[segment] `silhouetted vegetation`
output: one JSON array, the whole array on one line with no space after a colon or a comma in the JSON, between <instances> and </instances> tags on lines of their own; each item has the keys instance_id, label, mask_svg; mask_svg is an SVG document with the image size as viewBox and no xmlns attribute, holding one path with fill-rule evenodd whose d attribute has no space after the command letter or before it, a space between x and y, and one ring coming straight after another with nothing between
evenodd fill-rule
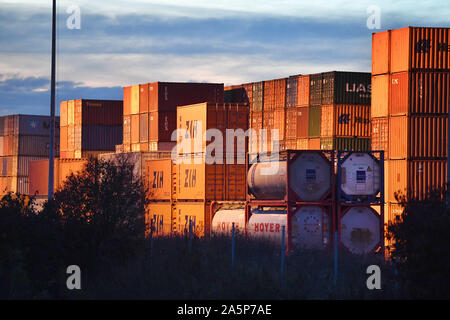
<instances>
[{"instance_id":1,"label":"silhouetted vegetation","mask_svg":"<svg viewBox=\"0 0 450 320\"><path fill-rule=\"evenodd\" d=\"M12 194L5 195L0 202L0 299L250 299L387 299L410 298L448 298L450 225L449 212L439 195L431 196L424 201L405 201L405 213L396 223L389 226L389 235L393 241L391 261L385 262L381 256L357 256L340 249L338 283L334 286L334 259L332 250L297 250L287 255L284 281L280 282L280 247L270 243L236 237L235 268L231 268L231 240L226 237L202 238L174 237L144 238L145 191L141 181L133 175L133 166L125 161L117 164L91 159L82 173L68 177L63 189L56 192L53 201L47 202L39 212L34 212L34 198ZM78 265L81 269L81 290L68 290L66 286L67 275L66 270L69 265ZM381 266L381 290L369 290L366 285L368 266L374 264Z\"/></svg>"},{"instance_id":2,"label":"silhouetted vegetation","mask_svg":"<svg viewBox=\"0 0 450 320\"><path fill-rule=\"evenodd\" d=\"M393 241L391 248L392 259L398 271L398 277L401 285L407 293L409 298L417 298L424 299L428 298L441 299L446 299L450 298L450 223L450 206L446 204L444 191L433 191L423 200L412 199L407 201L405 196L397 196L398 200L404 208L402 215L396 217L396 221L388 225L388 238Z\"/></svg>"}]
</instances>

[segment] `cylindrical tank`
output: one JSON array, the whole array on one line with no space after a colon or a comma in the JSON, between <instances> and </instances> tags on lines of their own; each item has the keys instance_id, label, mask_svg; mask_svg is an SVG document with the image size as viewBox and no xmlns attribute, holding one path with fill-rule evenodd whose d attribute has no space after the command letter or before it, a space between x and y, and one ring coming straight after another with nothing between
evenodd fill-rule
<instances>
[{"instance_id":1,"label":"cylindrical tank","mask_svg":"<svg viewBox=\"0 0 450 320\"><path fill-rule=\"evenodd\" d=\"M289 174L289 179L290 187L301 200L308 201L318 201L328 192L331 186L331 165L319 152L302 152L295 160L290 163ZM257 199L284 199L286 193L287 173L287 161L270 161L268 162L262 162L253 164L249 170L247 179L250 193Z\"/></svg>"},{"instance_id":2,"label":"cylindrical tank","mask_svg":"<svg viewBox=\"0 0 450 320\"><path fill-rule=\"evenodd\" d=\"M285 240L287 244L287 218L286 211L278 210L254 210L249 220L248 228L248 232L251 237L273 241L281 244L282 236L282 227L285 226Z\"/></svg>"},{"instance_id":3,"label":"cylindrical tank","mask_svg":"<svg viewBox=\"0 0 450 320\"><path fill-rule=\"evenodd\" d=\"M289 170L289 181L291 190L293 190L302 201L319 201L331 188L331 163L323 157L319 152L302 152L291 164Z\"/></svg>"},{"instance_id":4,"label":"cylindrical tank","mask_svg":"<svg viewBox=\"0 0 450 320\"><path fill-rule=\"evenodd\" d=\"M298 247L303 248L323 248L330 244L331 228L329 216L322 207L316 206L303 206L298 208L291 220L292 226L292 243Z\"/></svg>"},{"instance_id":5,"label":"cylindrical tank","mask_svg":"<svg viewBox=\"0 0 450 320\"><path fill-rule=\"evenodd\" d=\"M380 240L380 223L382 223L378 214L371 208L358 206L359 207L352 207L347 210L342 217L340 223L340 236L342 244L352 253L361 254L369 253L375 249Z\"/></svg>"},{"instance_id":6,"label":"cylindrical tank","mask_svg":"<svg viewBox=\"0 0 450 320\"><path fill-rule=\"evenodd\" d=\"M381 181L381 171L379 162L368 153L353 153L344 161L339 169L341 174L340 185L341 189L345 194L355 196L375 196L380 191Z\"/></svg>"},{"instance_id":7,"label":"cylindrical tank","mask_svg":"<svg viewBox=\"0 0 450 320\"><path fill-rule=\"evenodd\" d=\"M258 199L284 199L286 192L286 161L272 161L270 162L262 162L253 164L249 170L247 179L250 193L254 195Z\"/></svg>"},{"instance_id":8,"label":"cylindrical tank","mask_svg":"<svg viewBox=\"0 0 450 320\"><path fill-rule=\"evenodd\" d=\"M223 209L217 211L214 215L212 222L212 232L215 234L227 234L231 235L232 229L232 223L235 222L235 229L236 233L244 233L245 227L245 209Z\"/></svg>"}]
</instances>

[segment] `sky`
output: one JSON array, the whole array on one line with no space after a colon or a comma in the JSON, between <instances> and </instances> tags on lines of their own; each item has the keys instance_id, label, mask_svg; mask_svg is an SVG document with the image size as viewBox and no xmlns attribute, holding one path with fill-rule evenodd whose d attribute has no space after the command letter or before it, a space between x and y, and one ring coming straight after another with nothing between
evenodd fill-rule
<instances>
[{"instance_id":1,"label":"sky","mask_svg":"<svg viewBox=\"0 0 450 320\"><path fill-rule=\"evenodd\" d=\"M371 72L371 33L410 26L433 26L450 27L450 5L447 0L396 1L338 0L154 0L90 0L72 1L58 0L57 57L57 115L60 101L71 99L122 99L123 86L158 81L197 82L214 82L229 85L332 70ZM0 115L15 114L49 114L50 96L51 48L51 0L0 0ZM380 13L380 29L368 29L367 22L375 7ZM68 22L80 21L80 29L68 29ZM74 7L79 9L79 20L73 20Z\"/></svg>"}]
</instances>

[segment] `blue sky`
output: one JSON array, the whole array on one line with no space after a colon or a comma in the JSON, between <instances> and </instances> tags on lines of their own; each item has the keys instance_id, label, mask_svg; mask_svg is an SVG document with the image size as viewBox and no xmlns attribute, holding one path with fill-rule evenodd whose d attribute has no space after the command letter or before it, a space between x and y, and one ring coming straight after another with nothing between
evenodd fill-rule
<instances>
[{"instance_id":1,"label":"blue sky","mask_svg":"<svg viewBox=\"0 0 450 320\"><path fill-rule=\"evenodd\" d=\"M58 56L57 61L58 101L79 98L122 99L122 86L157 81L180 81L215 82L233 84L283 77L295 74L339 70L371 72L371 32L408 26L450 26L450 6L447 1L358 1L242 0L167 0L155 1L133 0L126 1L110 0L82 1L58 1ZM17 113L48 114L49 99L51 11L51 0L0 0L0 115ZM81 30L69 30L65 24L70 14L65 11L71 5L78 5L81 12ZM367 9L374 4L381 9L381 30L368 30L366 23L368 16Z\"/></svg>"}]
</instances>

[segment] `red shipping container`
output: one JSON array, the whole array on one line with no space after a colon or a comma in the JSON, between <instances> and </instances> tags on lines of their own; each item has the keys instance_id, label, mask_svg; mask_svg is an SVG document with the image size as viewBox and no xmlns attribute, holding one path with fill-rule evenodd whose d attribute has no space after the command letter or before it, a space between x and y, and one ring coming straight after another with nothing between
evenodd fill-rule
<instances>
[{"instance_id":1,"label":"red shipping container","mask_svg":"<svg viewBox=\"0 0 450 320\"><path fill-rule=\"evenodd\" d=\"M154 142L163 141L167 141L165 142L171 141L172 134L176 129L177 125L176 120L177 115L176 112L150 112L149 117L149 131L150 135L149 137L149 141Z\"/></svg>"},{"instance_id":2,"label":"red shipping container","mask_svg":"<svg viewBox=\"0 0 450 320\"><path fill-rule=\"evenodd\" d=\"M148 84L144 84L139 86L140 88L139 107L140 110L138 111L141 113L145 113L149 111L149 86Z\"/></svg>"},{"instance_id":3,"label":"red shipping container","mask_svg":"<svg viewBox=\"0 0 450 320\"><path fill-rule=\"evenodd\" d=\"M297 110L297 138L306 138L308 137L309 119L309 107L299 107Z\"/></svg>"},{"instance_id":4,"label":"red shipping container","mask_svg":"<svg viewBox=\"0 0 450 320\"><path fill-rule=\"evenodd\" d=\"M223 84L205 83L179 83L159 82L149 83L149 111L152 112L160 111L169 112L176 112L176 107L204 102L219 103L224 103L224 88Z\"/></svg>"}]
</instances>

